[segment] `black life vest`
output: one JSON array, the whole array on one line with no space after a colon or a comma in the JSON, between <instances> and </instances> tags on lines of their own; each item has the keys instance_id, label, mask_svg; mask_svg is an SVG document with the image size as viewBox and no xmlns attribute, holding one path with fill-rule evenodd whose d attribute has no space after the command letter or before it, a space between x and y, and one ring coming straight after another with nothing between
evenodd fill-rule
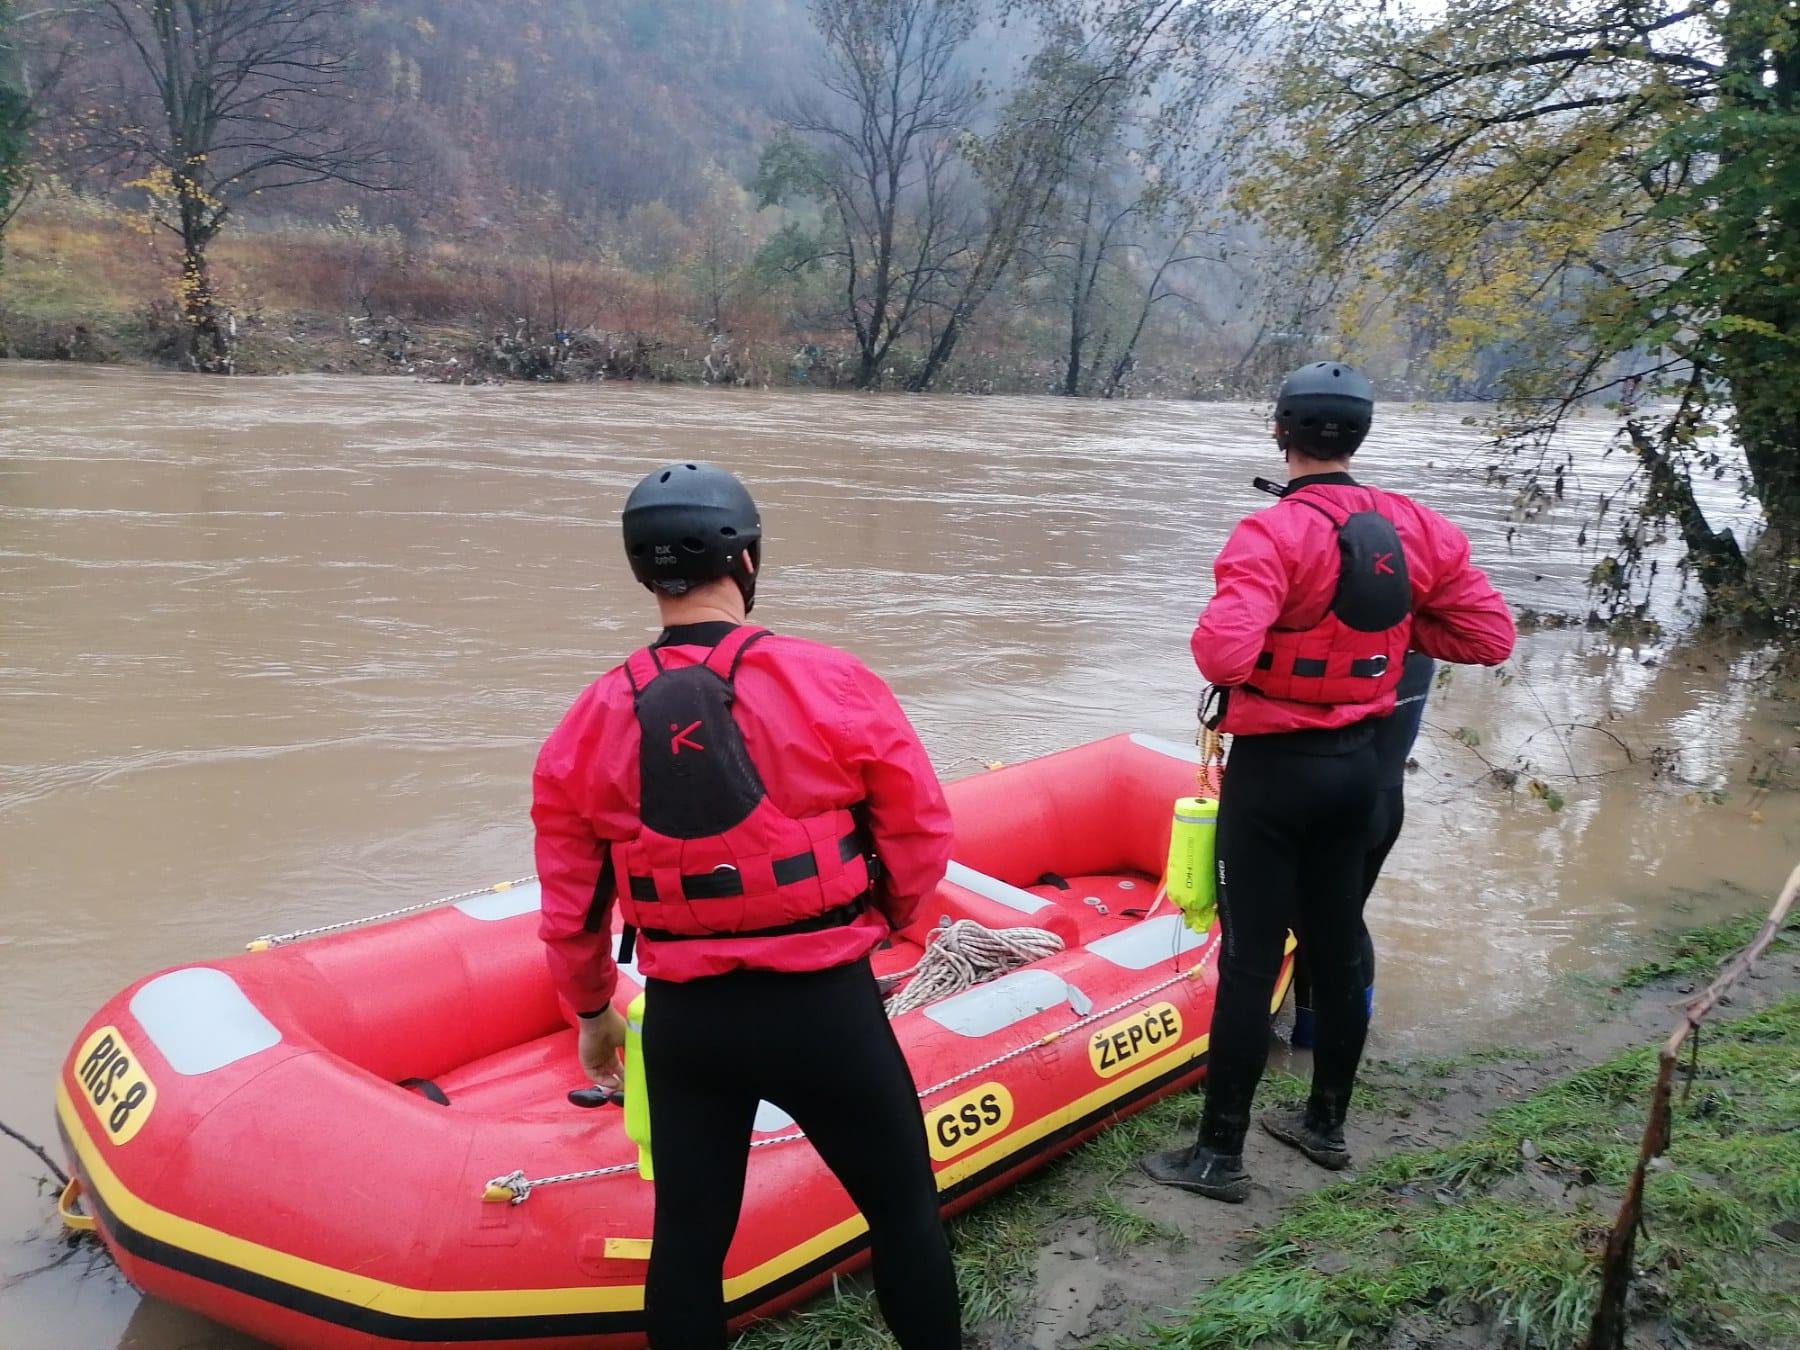
<instances>
[{"instance_id":1,"label":"black life vest","mask_svg":"<svg viewBox=\"0 0 1800 1350\"><path fill-rule=\"evenodd\" d=\"M873 878L868 846L853 809L837 809L798 819L785 814L769 797L733 714L736 671L748 647L769 634L765 629L743 626L733 629L699 665L666 670L653 647L637 651L626 663L640 734L640 832L616 846L621 910L630 928L651 941L725 937L774 937L848 924L864 910Z\"/></svg>"}]
</instances>

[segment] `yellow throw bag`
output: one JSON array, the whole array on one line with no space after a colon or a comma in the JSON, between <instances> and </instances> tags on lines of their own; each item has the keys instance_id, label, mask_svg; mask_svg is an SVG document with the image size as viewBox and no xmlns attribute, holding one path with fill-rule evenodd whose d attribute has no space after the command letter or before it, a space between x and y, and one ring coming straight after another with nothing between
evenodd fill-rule
<instances>
[{"instance_id":1,"label":"yellow throw bag","mask_svg":"<svg viewBox=\"0 0 1800 1350\"><path fill-rule=\"evenodd\" d=\"M647 1093L647 1076L643 1065L642 1038L645 1004L645 996L640 993L627 1008L624 1059L625 1126L627 1137L638 1147L638 1170L643 1180L654 1180L651 1147L650 1114Z\"/></svg>"},{"instance_id":2,"label":"yellow throw bag","mask_svg":"<svg viewBox=\"0 0 1800 1350\"><path fill-rule=\"evenodd\" d=\"M1209 931L1216 913L1216 832L1218 801L1212 798L1189 797L1176 800L1166 876L1167 893L1193 931L1204 934Z\"/></svg>"}]
</instances>

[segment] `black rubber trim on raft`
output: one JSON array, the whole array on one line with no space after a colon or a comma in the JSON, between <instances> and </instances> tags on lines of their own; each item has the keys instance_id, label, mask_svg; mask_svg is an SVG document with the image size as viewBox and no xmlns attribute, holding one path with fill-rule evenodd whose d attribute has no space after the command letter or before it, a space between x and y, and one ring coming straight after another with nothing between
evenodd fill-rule
<instances>
[{"instance_id":1,"label":"black rubber trim on raft","mask_svg":"<svg viewBox=\"0 0 1800 1350\"><path fill-rule=\"evenodd\" d=\"M178 1273L347 1329L398 1341L410 1341L506 1339L509 1334L540 1336L575 1334L614 1334L642 1329L642 1312L545 1315L528 1317L431 1319L389 1314L327 1296L173 1245L123 1223L88 1180L82 1199L93 1206L96 1220L117 1245L136 1257ZM513 1323L529 1323L533 1329L524 1333L504 1333L494 1328Z\"/></svg>"},{"instance_id":2,"label":"black rubber trim on raft","mask_svg":"<svg viewBox=\"0 0 1800 1350\"><path fill-rule=\"evenodd\" d=\"M462 1342L529 1339L641 1332L645 1328L641 1311L432 1318L391 1314L329 1297L171 1244L123 1224L106 1204L99 1192L89 1183L82 1197L93 1204L97 1220L117 1245L134 1256L156 1265L339 1327L397 1342ZM1203 1052L938 1193L942 1208L1138 1102L1200 1072L1209 1057ZM727 1317L738 1317L813 1280L867 1248L865 1233L727 1305ZM58 1121L67 1148L69 1136Z\"/></svg>"}]
</instances>

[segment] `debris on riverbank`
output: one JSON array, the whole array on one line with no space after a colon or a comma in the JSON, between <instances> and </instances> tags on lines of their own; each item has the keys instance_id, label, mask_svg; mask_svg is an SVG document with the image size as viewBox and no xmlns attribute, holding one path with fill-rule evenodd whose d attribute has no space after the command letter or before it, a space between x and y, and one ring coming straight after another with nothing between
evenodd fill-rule
<instances>
[{"instance_id":1,"label":"debris on riverbank","mask_svg":"<svg viewBox=\"0 0 1800 1350\"><path fill-rule=\"evenodd\" d=\"M445 383L585 383L620 380L728 387L849 388L857 369L854 345L842 331L786 323L753 308L734 307L727 320L696 304L676 278L639 275L598 258L560 261L490 254L442 241L428 248L376 247L359 231L292 226L232 233L213 247L212 260L231 311L231 370L250 375L317 373L400 376ZM5 267L0 270L0 358L181 367L187 334L168 284L168 261L157 257L140 224L101 201L48 192L8 228ZM1059 387L1066 357L1035 348L1004 328L978 331L933 388L948 393L1047 393ZM1134 397L1218 399L1264 395L1274 374L1225 346L1210 345L1175 362L1140 357L1124 394ZM883 387L900 388L907 370L897 363ZM1394 395L1427 392L1395 386Z\"/></svg>"},{"instance_id":2,"label":"debris on riverbank","mask_svg":"<svg viewBox=\"0 0 1800 1350\"><path fill-rule=\"evenodd\" d=\"M1193 1132L1199 1099L1183 1093L1112 1129L1056 1167L963 1217L954 1227L969 1323L989 1350L1056 1350L1076 1346L1527 1346L1576 1344L1586 1330L1598 1291L1597 1266L1622 1183L1635 1160L1659 1043L1681 998L1754 932L1761 914L1681 933L1606 992L1589 1025L1544 1046L1476 1049L1454 1058L1368 1065L1348 1138L1361 1167L1345 1181L1254 1132L1245 1156L1257 1183L1247 1204L1231 1210L1149 1184L1133 1170L1136 1155ZM1717 1347L1800 1345L1800 985L1800 923L1791 923L1718 1024L1706 1027L1692 1092L1675 1106L1675 1142L1652 1176L1632 1314L1647 1344ZM861 1287L745 1336L740 1350L811 1350L888 1346L872 1296ZM1259 1108L1301 1098L1303 1077L1279 1071L1264 1085Z\"/></svg>"}]
</instances>

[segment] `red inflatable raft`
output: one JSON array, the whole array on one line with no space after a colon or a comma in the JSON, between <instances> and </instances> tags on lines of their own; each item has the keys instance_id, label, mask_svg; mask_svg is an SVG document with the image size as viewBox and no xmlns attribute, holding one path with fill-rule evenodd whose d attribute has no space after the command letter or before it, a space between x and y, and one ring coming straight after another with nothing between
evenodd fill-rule
<instances>
[{"instance_id":1,"label":"red inflatable raft","mask_svg":"<svg viewBox=\"0 0 1800 1350\"><path fill-rule=\"evenodd\" d=\"M164 972L125 989L85 1027L56 1084L57 1113L73 1167L64 1213L78 1226L92 1223L136 1287L281 1345L313 1347L427 1345L638 1346L654 1188L637 1176L619 1108L577 1109L565 1094L581 1084L572 1031L552 992L535 930L538 888L527 882L372 926ZM1202 1073L1214 993L1213 936L1193 935L1167 904L1147 918L1166 858L1174 799L1195 792L1197 757L1191 749L1145 736L1122 736L952 784L957 842L951 876L876 964L882 973L910 968L942 917L1056 932L1064 951L896 1019L920 1093L945 1210L961 1209ZM727 1303L739 1321L796 1304L866 1258L865 1224L787 1118L767 1105L758 1119L743 1218L725 1273Z\"/></svg>"}]
</instances>

